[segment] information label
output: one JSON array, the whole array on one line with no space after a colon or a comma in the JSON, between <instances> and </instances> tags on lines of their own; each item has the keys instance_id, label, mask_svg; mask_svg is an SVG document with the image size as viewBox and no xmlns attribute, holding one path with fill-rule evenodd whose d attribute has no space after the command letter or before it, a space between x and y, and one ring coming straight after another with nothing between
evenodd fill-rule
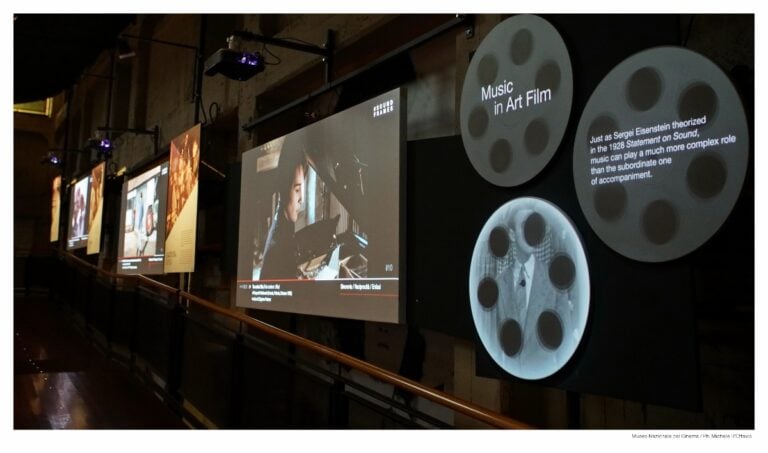
<instances>
[{"instance_id":1,"label":"information label","mask_svg":"<svg viewBox=\"0 0 768 453\"><path fill-rule=\"evenodd\" d=\"M709 239L723 223L733 208L743 185L749 157L749 139L747 122L739 96L726 75L714 64L703 56L683 48L660 47L638 53L618 65L601 82L586 105L576 133L573 164L575 186L580 204L592 228L607 245L623 255L641 261L656 262L674 259L693 251Z\"/></svg>"},{"instance_id":2,"label":"information label","mask_svg":"<svg viewBox=\"0 0 768 453\"><path fill-rule=\"evenodd\" d=\"M495 185L506 187L517 186L530 180L546 166L560 145L570 114L573 90L571 63L567 49L556 29L544 19L530 15L518 15L501 22L485 37L470 62L464 81L461 100L460 122L463 144L472 165L483 178Z\"/></svg>"}]
</instances>

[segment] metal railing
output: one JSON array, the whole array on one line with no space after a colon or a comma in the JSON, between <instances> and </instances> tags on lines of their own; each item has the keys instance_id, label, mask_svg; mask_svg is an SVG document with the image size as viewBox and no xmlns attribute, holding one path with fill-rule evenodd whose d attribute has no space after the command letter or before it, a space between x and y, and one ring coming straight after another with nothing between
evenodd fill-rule
<instances>
[{"instance_id":1,"label":"metal railing","mask_svg":"<svg viewBox=\"0 0 768 453\"><path fill-rule=\"evenodd\" d=\"M533 428L529 425L513 419L442 391L427 387L417 382L334 349L279 328L235 310L225 308L188 292L173 287L142 275L122 275L103 270L68 252L60 252L65 259L97 275L113 280L112 285L116 286L118 279L127 282L134 281L137 285L151 287L177 299L179 305L185 301L198 306L209 312L219 314L264 333L270 338L276 339L358 371L401 390L426 399L466 416L485 423L493 427L508 429Z\"/></svg>"}]
</instances>

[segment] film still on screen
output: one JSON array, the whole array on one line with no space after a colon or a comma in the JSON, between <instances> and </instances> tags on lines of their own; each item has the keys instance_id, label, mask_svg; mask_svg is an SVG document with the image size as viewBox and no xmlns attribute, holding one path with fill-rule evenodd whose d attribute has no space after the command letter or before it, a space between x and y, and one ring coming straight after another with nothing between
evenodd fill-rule
<instances>
[{"instance_id":1,"label":"film still on screen","mask_svg":"<svg viewBox=\"0 0 768 453\"><path fill-rule=\"evenodd\" d=\"M118 272L123 273L162 274L163 270L165 235L165 222L166 198L168 182L168 160L129 180L124 185L121 218L120 254Z\"/></svg>"},{"instance_id":2,"label":"film still on screen","mask_svg":"<svg viewBox=\"0 0 768 453\"><path fill-rule=\"evenodd\" d=\"M399 159L401 150L399 92L393 91L260 146L243 154L241 200L240 239L238 266L238 305L273 310L398 322L400 205Z\"/></svg>"}]
</instances>

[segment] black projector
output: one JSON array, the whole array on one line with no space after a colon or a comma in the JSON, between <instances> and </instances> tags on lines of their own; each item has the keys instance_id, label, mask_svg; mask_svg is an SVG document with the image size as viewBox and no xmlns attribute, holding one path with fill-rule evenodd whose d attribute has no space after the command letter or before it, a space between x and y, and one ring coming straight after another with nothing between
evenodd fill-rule
<instances>
[{"instance_id":1,"label":"black projector","mask_svg":"<svg viewBox=\"0 0 768 453\"><path fill-rule=\"evenodd\" d=\"M261 54L257 52L243 52L225 48L221 48L208 58L205 65L205 74L211 76L221 74L228 78L240 81L246 80L263 71L264 69L264 60Z\"/></svg>"}]
</instances>

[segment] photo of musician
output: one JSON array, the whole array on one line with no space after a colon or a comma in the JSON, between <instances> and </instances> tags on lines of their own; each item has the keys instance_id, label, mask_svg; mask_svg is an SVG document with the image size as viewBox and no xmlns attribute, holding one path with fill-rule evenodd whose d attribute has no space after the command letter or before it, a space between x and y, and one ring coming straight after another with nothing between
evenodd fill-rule
<instances>
[{"instance_id":1,"label":"photo of musician","mask_svg":"<svg viewBox=\"0 0 768 453\"><path fill-rule=\"evenodd\" d=\"M159 201L157 197L156 187L158 178L154 176L138 187L128 193L128 201L125 216L125 231L123 243L123 257L151 256L157 254L157 219L155 215Z\"/></svg>"},{"instance_id":2,"label":"photo of musician","mask_svg":"<svg viewBox=\"0 0 768 453\"><path fill-rule=\"evenodd\" d=\"M71 204L70 233L69 237L70 241L79 241L85 238L86 232L87 212L88 178L86 177L76 183L72 189Z\"/></svg>"},{"instance_id":3,"label":"photo of musician","mask_svg":"<svg viewBox=\"0 0 768 453\"><path fill-rule=\"evenodd\" d=\"M277 195L277 205L264 246L264 253L260 279L295 278L301 277L298 267L299 261L299 251L295 233L295 225L303 208L307 168L308 166L303 154L285 152L280 155L281 159L278 169L281 173L279 177L280 189Z\"/></svg>"},{"instance_id":4,"label":"photo of musician","mask_svg":"<svg viewBox=\"0 0 768 453\"><path fill-rule=\"evenodd\" d=\"M399 320L401 198L400 191L401 117L395 105L399 92L391 92L263 143L242 154L240 174L240 195L236 305L242 307L395 322ZM374 115L382 105L387 105L386 114Z\"/></svg>"},{"instance_id":5,"label":"photo of musician","mask_svg":"<svg viewBox=\"0 0 768 453\"><path fill-rule=\"evenodd\" d=\"M269 154L277 161L276 167L270 171L269 199L257 204L257 210L269 210L263 213L267 225L259 224L255 230L252 275L253 280L299 279L330 280L340 278L361 278L367 276L367 260L365 256L367 236L356 220L336 195L339 185L325 182L332 179L329 172L324 179L316 167L322 168L327 163L318 152L306 151L306 146L288 137L272 144ZM349 184L355 191L360 189ZM360 178L352 178L353 183Z\"/></svg>"}]
</instances>

